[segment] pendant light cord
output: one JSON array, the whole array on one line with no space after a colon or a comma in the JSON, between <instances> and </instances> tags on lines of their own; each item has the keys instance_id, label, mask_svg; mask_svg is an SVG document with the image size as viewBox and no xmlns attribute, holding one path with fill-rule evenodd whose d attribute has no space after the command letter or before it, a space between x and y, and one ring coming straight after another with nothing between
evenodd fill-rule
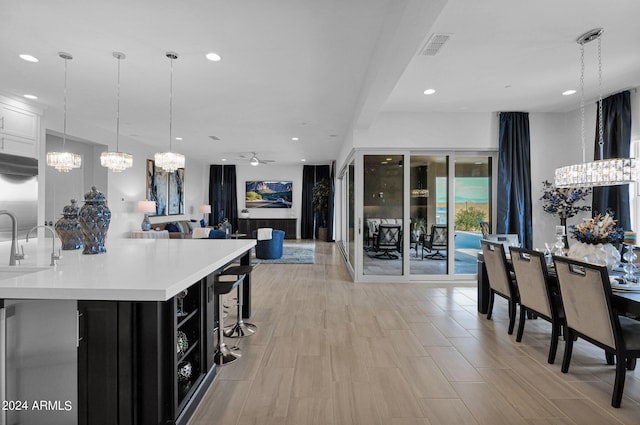
<instances>
[{"instance_id":1,"label":"pendant light cord","mask_svg":"<svg viewBox=\"0 0 640 425\"><path fill-rule=\"evenodd\" d=\"M172 102L173 80L173 60L175 55L171 54L166 55L170 58L170 82L169 107L170 105L169 112L169 152L173 151L172 150Z\"/></svg>"},{"instance_id":2,"label":"pendant light cord","mask_svg":"<svg viewBox=\"0 0 640 425\"><path fill-rule=\"evenodd\" d=\"M599 140L600 160L604 160L604 148L603 125L603 116L602 93L602 69L601 46L601 42L602 38L600 35L598 38L598 62L599 70L598 68L599 84L599 99L598 103L599 127Z\"/></svg>"},{"instance_id":3,"label":"pendant light cord","mask_svg":"<svg viewBox=\"0 0 640 425\"><path fill-rule=\"evenodd\" d=\"M65 68L64 75L64 81L63 104L63 136L62 151L64 152L66 142L67 120L67 66L68 58L64 57Z\"/></svg>"},{"instance_id":4,"label":"pendant light cord","mask_svg":"<svg viewBox=\"0 0 640 425\"><path fill-rule=\"evenodd\" d=\"M116 125L116 152L119 152L119 138L120 116L120 69L121 55L116 56L118 60L117 77L117 102Z\"/></svg>"},{"instance_id":5,"label":"pendant light cord","mask_svg":"<svg viewBox=\"0 0 640 425\"><path fill-rule=\"evenodd\" d=\"M584 43L580 43L580 64L581 68L580 81L581 99L580 103L581 123L581 131L582 153L582 162L585 163L586 161L585 133L585 104L584 81L585 66L584 59Z\"/></svg>"}]
</instances>

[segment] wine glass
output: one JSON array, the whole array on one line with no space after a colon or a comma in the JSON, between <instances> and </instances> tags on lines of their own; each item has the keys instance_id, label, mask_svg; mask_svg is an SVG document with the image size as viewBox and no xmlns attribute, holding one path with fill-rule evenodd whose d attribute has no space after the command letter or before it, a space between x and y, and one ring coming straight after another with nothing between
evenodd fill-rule
<instances>
[{"instance_id":1,"label":"wine glass","mask_svg":"<svg viewBox=\"0 0 640 425\"><path fill-rule=\"evenodd\" d=\"M544 253L546 264L547 266L551 266L553 263L552 254L554 246L554 243L549 242L545 242L545 248Z\"/></svg>"},{"instance_id":2,"label":"wine glass","mask_svg":"<svg viewBox=\"0 0 640 425\"><path fill-rule=\"evenodd\" d=\"M188 313L184 311L184 299L188 292L186 289L177 294L176 296L178 304L177 313L175 314L179 317L183 317L187 315Z\"/></svg>"}]
</instances>

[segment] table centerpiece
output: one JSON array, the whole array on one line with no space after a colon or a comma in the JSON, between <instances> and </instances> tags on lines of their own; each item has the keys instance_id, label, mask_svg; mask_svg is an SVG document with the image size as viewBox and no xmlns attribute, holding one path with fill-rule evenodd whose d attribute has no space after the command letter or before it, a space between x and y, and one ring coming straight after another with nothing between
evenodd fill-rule
<instances>
[{"instance_id":1,"label":"table centerpiece","mask_svg":"<svg viewBox=\"0 0 640 425\"><path fill-rule=\"evenodd\" d=\"M549 214L560 217L560 223L565 229L564 234L567 235L567 219L575 216L578 212L591 210L590 205L578 205L587 197L592 193L592 189L587 187L581 187L559 188L555 187L553 183L545 180L543 182L542 195L540 199L543 203L543 210ZM568 241L565 235L564 240L565 248L568 248Z\"/></svg>"},{"instance_id":2,"label":"table centerpiece","mask_svg":"<svg viewBox=\"0 0 640 425\"><path fill-rule=\"evenodd\" d=\"M592 218L585 218L581 224L570 226L570 232L573 238L577 240L577 243L572 244L568 253L569 257L576 258L595 264L605 265L610 269L616 265L620 260L620 251L613 245L622 242L624 235L623 229L617 226L617 221L613 219L613 212L607 211L605 215L599 214Z\"/></svg>"}]
</instances>

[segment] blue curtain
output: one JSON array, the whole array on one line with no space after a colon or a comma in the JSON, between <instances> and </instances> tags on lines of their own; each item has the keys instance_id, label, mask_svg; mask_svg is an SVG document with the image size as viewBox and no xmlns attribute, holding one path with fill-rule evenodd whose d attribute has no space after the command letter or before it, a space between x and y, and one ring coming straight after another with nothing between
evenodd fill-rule
<instances>
[{"instance_id":1,"label":"blue curtain","mask_svg":"<svg viewBox=\"0 0 640 425\"><path fill-rule=\"evenodd\" d=\"M232 226L232 231L237 231L238 225L236 172L235 165L210 165L209 202L212 207L212 212L209 219L210 225L217 225L222 222L224 218L228 219Z\"/></svg>"},{"instance_id":2,"label":"blue curtain","mask_svg":"<svg viewBox=\"0 0 640 425\"><path fill-rule=\"evenodd\" d=\"M602 102L604 152L603 159L614 158L630 158L631 126L631 115L630 92L625 91L605 98ZM606 212L608 208L613 211L619 226L626 230L631 230L629 196L629 185L617 185L615 186L595 187L593 192L592 209L593 213ZM594 156L596 160L600 159L599 138L599 110L597 112L595 146Z\"/></svg>"},{"instance_id":3,"label":"blue curtain","mask_svg":"<svg viewBox=\"0 0 640 425\"><path fill-rule=\"evenodd\" d=\"M528 113L520 112L500 112L499 138L498 180L497 187L498 194L497 217L497 233L518 234L522 245L527 248L532 249L532 212L531 189L530 154L530 137Z\"/></svg>"},{"instance_id":4,"label":"blue curtain","mask_svg":"<svg viewBox=\"0 0 640 425\"><path fill-rule=\"evenodd\" d=\"M308 239L316 238L318 234L317 228L319 227L320 218L317 212L313 210L312 199L312 190L316 182L326 178L331 179L331 171L329 165L303 165L302 195L301 228L301 239ZM332 205L330 205L328 215L332 217ZM328 238L332 238L331 232L328 232Z\"/></svg>"}]
</instances>

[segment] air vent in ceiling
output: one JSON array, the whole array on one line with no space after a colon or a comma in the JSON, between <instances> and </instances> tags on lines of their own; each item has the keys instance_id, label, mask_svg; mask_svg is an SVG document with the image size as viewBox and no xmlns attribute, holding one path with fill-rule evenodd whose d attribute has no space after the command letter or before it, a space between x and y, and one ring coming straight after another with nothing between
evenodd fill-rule
<instances>
[{"instance_id":1,"label":"air vent in ceiling","mask_svg":"<svg viewBox=\"0 0 640 425\"><path fill-rule=\"evenodd\" d=\"M209 136L207 136L211 139L217 141L221 140L221 139L215 136L211 135Z\"/></svg>"},{"instance_id":2,"label":"air vent in ceiling","mask_svg":"<svg viewBox=\"0 0 640 425\"><path fill-rule=\"evenodd\" d=\"M420 55L429 56L433 56L437 54L447 41L451 38L452 34L434 33L428 40L420 52Z\"/></svg>"}]
</instances>

